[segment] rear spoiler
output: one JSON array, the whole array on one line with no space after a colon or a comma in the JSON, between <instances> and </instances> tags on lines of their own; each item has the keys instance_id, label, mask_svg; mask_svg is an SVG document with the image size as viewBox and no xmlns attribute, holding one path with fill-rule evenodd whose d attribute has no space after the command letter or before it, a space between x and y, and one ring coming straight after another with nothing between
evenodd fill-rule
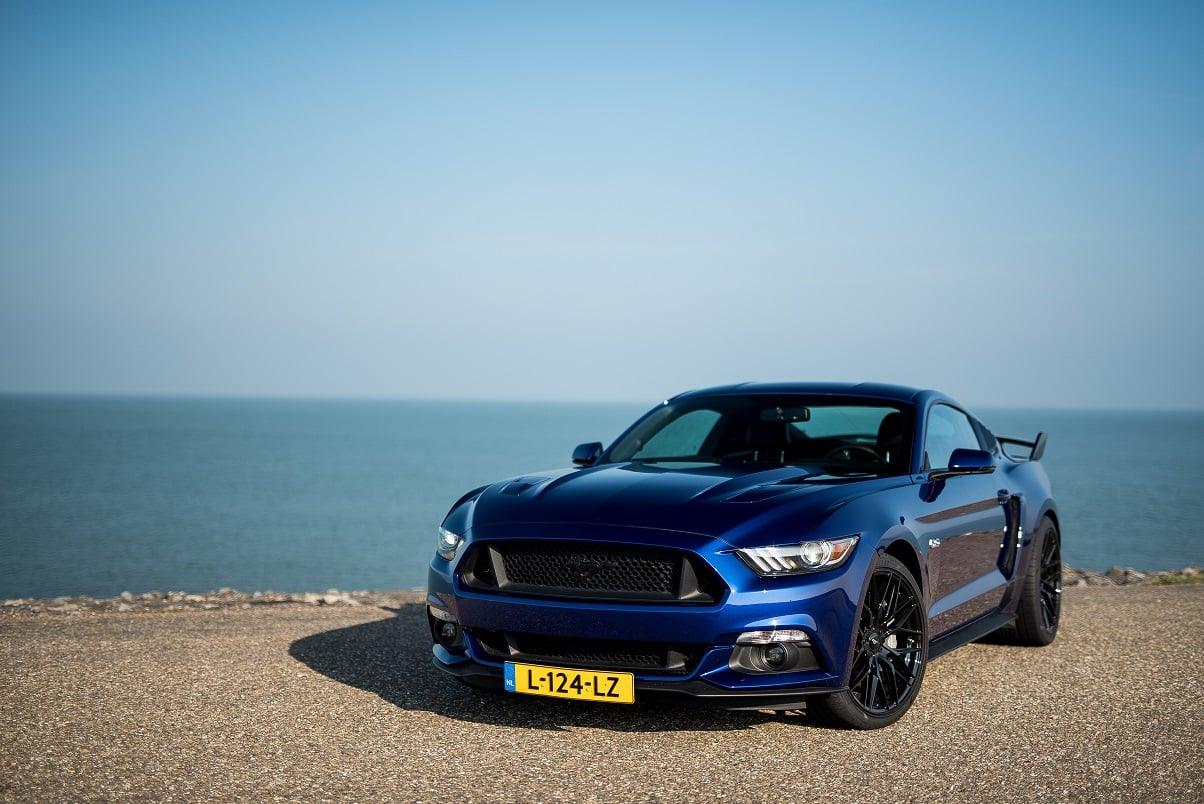
<instances>
[{"instance_id":1,"label":"rear spoiler","mask_svg":"<svg viewBox=\"0 0 1204 804\"><path fill-rule=\"evenodd\" d=\"M1004 449L1007 454L1006 445L1014 445L1029 448L1030 453L1026 460L1033 461L1039 461L1043 455L1046 446L1047 436L1045 432L1039 432L1033 441L1004 437L996 437ZM1009 457L1017 458L1016 457L1009 454Z\"/></svg>"}]
</instances>

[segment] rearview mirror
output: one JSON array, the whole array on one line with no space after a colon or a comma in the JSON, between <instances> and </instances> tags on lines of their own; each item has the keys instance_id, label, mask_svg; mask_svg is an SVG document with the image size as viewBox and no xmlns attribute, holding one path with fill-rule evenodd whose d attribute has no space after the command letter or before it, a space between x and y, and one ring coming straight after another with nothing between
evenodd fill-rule
<instances>
[{"instance_id":1,"label":"rearview mirror","mask_svg":"<svg viewBox=\"0 0 1204 804\"><path fill-rule=\"evenodd\" d=\"M776 406L778 407L762 409L760 413L760 420L763 422L781 422L785 423L806 422L810 420L810 409L806 407L790 407Z\"/></svg>"},{"instance_id":2,"label":"rearview mirror","mask_svg":"<svg viewBox=\"0 0 1204 804\"><path fill-rule=\"evenodd\" d=\"M948 469L937 469L930 472L929 479L934 480L963 475L992 474L996 468L994 457L989 451L959 448L953 451L950 457Z\"/></svg>"}]
</instances>

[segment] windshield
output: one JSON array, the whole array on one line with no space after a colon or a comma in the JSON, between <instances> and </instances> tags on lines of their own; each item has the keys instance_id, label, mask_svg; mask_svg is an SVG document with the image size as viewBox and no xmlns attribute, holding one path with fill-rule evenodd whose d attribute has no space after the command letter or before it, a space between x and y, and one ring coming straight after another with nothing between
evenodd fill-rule
<instances>
[{"instance_id":1,"label":"windshield","mask_svg":"<svg viewBox=\"0 0 1204 804\"><path fill-rule=\"evenodd\" d=\"M903 474L909 470L913 416L910 407L896 402L859 398L775 396L719 396L687 398L666 403L649 413L609 448L605 461L741 463L815 466L836 474Z\"/></svg>"}]
</instances>

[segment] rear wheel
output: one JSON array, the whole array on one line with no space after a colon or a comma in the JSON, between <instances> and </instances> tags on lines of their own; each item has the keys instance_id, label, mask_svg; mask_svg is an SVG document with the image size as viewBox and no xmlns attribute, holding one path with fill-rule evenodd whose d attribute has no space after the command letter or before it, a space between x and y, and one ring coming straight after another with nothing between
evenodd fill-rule
<instances>
[{"instance_id":1,"label":"rear wheel","mask_svg":"<svg viewBox=\"0 0 1204 804\"><path fill-rule=\"evenodd\" d=\"M1033 540L1032 552L1025 578L1015 629L1018 640L1024 645L1041 646L1051 643L1056 635L1060 619L1060 608L1062 592L1061 577L1060 537L1056 527L1050 519L1046 518L1041 523Z\"/></svg>"},{"instance_id":2,"label":"rear wheel","mask_svg":"<svg viewBox=\"0 0 1204 804\"><path fill-rule=\"evenodd\" d=\"M821 722L840 727L866 729L880 728L896 721L907 711L918 693L927 662L928 646L927 619L918 585L905 566L892 556L883 555L878 558L860 609L848 689L816 700L809 704L809 712Z\"/></svg>"}]
</instances>

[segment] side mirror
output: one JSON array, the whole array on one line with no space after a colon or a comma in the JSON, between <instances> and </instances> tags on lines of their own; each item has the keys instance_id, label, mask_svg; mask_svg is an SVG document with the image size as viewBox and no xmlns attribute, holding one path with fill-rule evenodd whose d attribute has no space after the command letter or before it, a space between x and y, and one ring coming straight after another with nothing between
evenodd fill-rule
<instances>
[{"instance_id":1,"label":"side mirror","mask_svg":"<svg viewBox=\"0 0 1204 804\"><path fill-rule=\"evenodd\" d=\"M578 445L574 450L572 456L572 463L577 465L586 466L594 464L601 454L603 450L603 445L599 442L591 442Z\"/></svg>"},{"instance_id":2,"label":"side mirror","mask_svg":"<svg viewBox=\"0 0 1204 804\"><path fill-rule=\"evenodd\" d=\"M959 448L953 451L950 457L948 469L937 469L930 472L929 479L934 480L963 475L993 474L997 468L993 455L988 451Z\"/></svg>"}]
</instances>

